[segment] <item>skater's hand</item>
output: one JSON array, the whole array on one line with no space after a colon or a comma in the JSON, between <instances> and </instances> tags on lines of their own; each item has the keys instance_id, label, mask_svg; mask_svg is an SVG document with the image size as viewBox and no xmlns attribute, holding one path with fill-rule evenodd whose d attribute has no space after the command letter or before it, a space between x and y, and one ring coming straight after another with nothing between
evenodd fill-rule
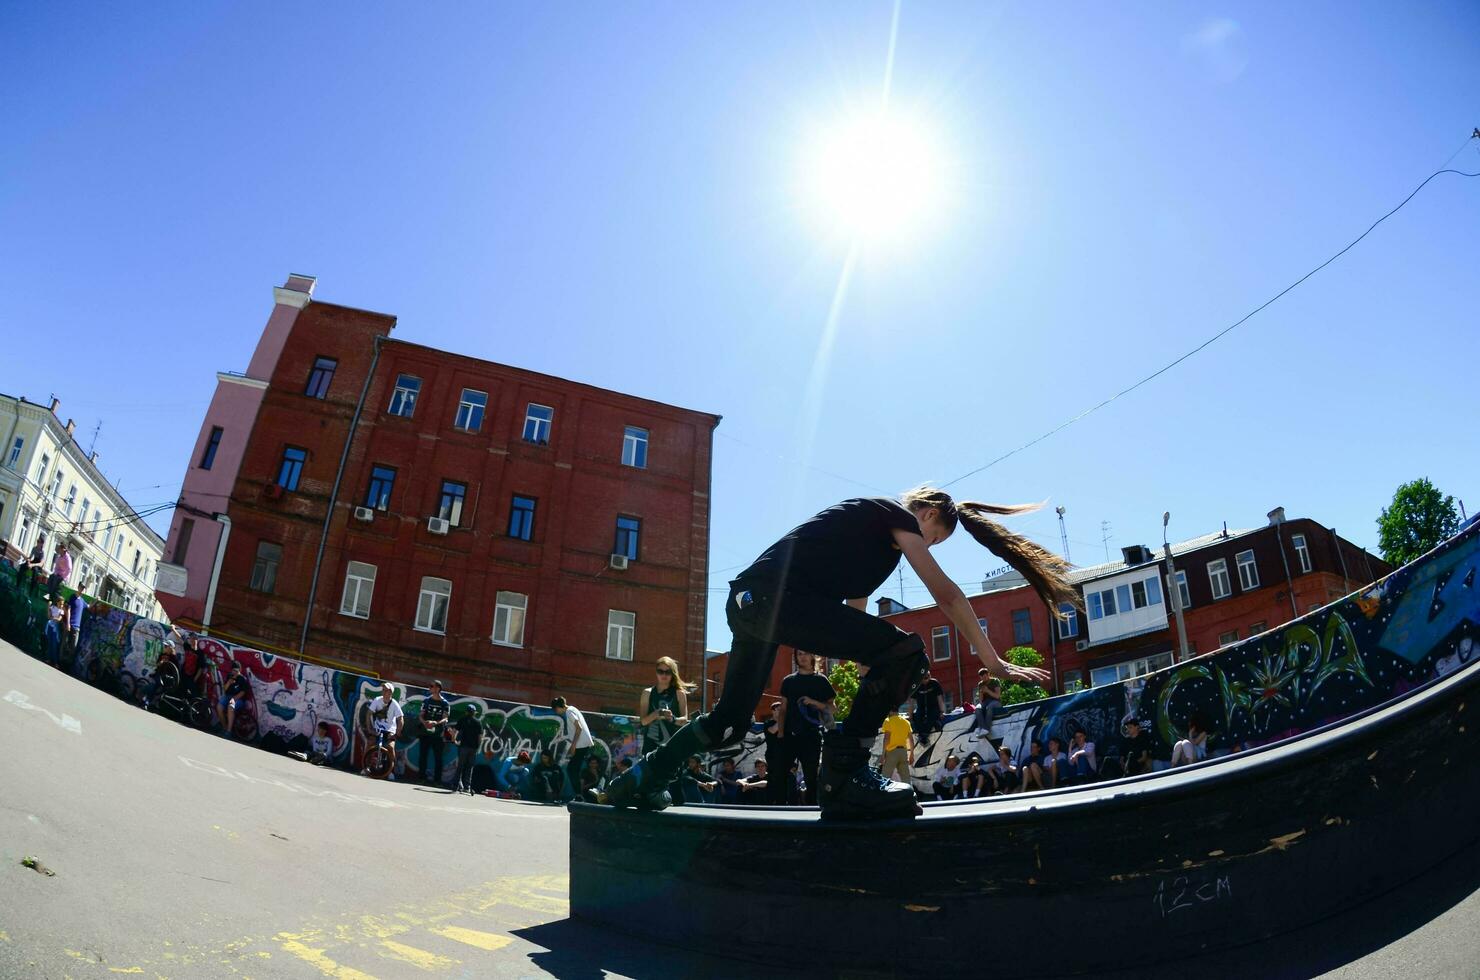
<instances>
[{"instance_id":1,"label":"skater's hand","mask_svg":"<svg viewBox=\"0 0 1480 980\"><path fill-rule=\"evenodd\" d=\"M1048 671L1041 668L1029 667L1007 664L1006 669L1009 678L1037 683L1041 683L1048 680L1049 676Z\"/></svg>"}]
</instances>

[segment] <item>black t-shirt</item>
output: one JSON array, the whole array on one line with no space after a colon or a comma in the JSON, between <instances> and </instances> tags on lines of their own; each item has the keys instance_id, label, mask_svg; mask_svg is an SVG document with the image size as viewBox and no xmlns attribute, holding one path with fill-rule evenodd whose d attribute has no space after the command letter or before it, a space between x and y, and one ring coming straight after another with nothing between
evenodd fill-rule
<instances>
[{"instance_id":1,"label":"black t-shirt","mask_svg":"<svg viewBox=\"0 0 1480 980\"><path fill-rule=\"evenodd\" d=\"M468 712L455 724L460 747L464 748L477 747L481 741L483 730L481 719Z\"/></svg>"},{"instance_id":2,"label":"black t-shirt","mask_svg":"<svg viewBox=\"0 0 1480 980\"><path fill-rule=\"evenodd\" d=\"M943 689L938 681L932 677L927 677L917 688L914 694L916 705L916 713L921 716L938 717L940 703L938 699L943 695Z\"/></svg>"},{"instance_id":3,"label":"black t-shirt","mask_svg":"<svg viewBox=\"0 0 1480 980\"><path fill-rule=\"evenodd\" d=\"M445 721L448 716L449 706L445 699L428 697L421 702L419 717L423 727L429 734L436 734L440 729L440 723Z\"/></svg>"},{"instance_id":4,"label":"black t-shirt","mask_svg":"<svg viewBox=\"0 0 1480 980\"><path fill-rule=\"evenodd\" d=\"M785 732L787 736L805 732L816 732L822 730L823 720L816 708L800 705L800 699L804 696L823 703L833 700L836 696L834 689L826 677L816 673L809 674L791 673L783 679L780 689L781 696L786 699Z\"/></svg>"},{"instance_id":5,"label":"black t-shirt","mask_svg":"<svg viewBox=\"0 0 1480 980\"><path fill-rule=\"evenodd\" d=\"M1139 760L1143 752L1149 753L1152 748L1152 741L1150 735L1144 730L1133 738L1127 735L1121 738L1119 744L1121 756L1124 764L1129 764Z\"/></svg>"},{"instance_id":6,"label":"black t-shirt","mask_svg":"<svg viewBox=\"0 0 1480 980\"><path fill-rule=\"evenodd\" d=\"M767 550L734 581L766 593L794 590L837 601L870 596L896 568L901 555L893 540L892 531L897 529L920 534L917 519L897 501L887 498L854 498L828 508L794 529Z\"/></svg>"},{"instance_id":7,"label":"black t-shirt","mask_svg":"<svg viewBox=\"0 0 1480 980\"><path fill-rule=\"evenodd\" d=\"M45 557L44 545L38 544L33 548L29 557L29 563L36 565L44 565Z\"/></svg>"},{"instance_id":8,"label":"black t-shirt","mask_svg":"<svg viewBox=\"0 0 1480 980\"><path fill-rule=\"evenodd\" d=\"M244 696L250 692L250 686L245 676L241 675L229 678L225 685L224 693L226 697L232 698Z\"/></svg>"}]
</instances>

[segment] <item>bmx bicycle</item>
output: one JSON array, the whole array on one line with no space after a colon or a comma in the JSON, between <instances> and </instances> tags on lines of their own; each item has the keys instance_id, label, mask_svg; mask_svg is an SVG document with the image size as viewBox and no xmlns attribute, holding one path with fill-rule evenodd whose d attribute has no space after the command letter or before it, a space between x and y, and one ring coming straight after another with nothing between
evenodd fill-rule
<instances>
[{"instance_id":1,"label":"bmx bicycle","mask_svg":"<svg viewBox=\"0 0 1480 980\"><path fill-rule=\"evenodd\" d=\"M192 727L208 731L212 726L214 719L209 699L186 683L178 663L170 660L160 660L152 679L147 674L137 678L126 672L120 676L120 689L129 689L122 695L127 699L136 700L147 710L156 710ZM152 696L154 700L150 704L151 688L156 682L158 686Z\"/></svg>"},{"instance_id":2,"label":"bmx bicycle","mask_svg":"<svg viewBox=\"0 0 1480 980\"><path fill-rule=\"evenodd\" d=\"M384 779L391 775L395 764L395 757L393 749L395 734L390 729L372 728L365 733L374 741L366 751L363 758L362 773L372 779Z\"/></svg>"}]
</instances>

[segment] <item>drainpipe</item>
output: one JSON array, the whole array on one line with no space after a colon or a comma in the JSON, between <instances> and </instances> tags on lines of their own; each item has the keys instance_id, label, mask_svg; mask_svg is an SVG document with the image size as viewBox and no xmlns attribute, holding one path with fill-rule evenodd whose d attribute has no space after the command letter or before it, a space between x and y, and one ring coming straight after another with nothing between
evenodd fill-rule
<instances>
[{"instance_id":1,"label":"drainpipe","mask_svg":"<svg viewBox=\"0 0 1480 980\"><path fill-rule=\"evenodd\" d=\"M202 617L202 630L207 636L212 621L213 609L231 526L230 517L224 514L218 514L214 517L222 526Z\"/></svg>"},{"instance_id":2,"label":"drainpipe","mask_svg":"<svg viewBox=\"0 0 1480 980\"><path fill-rule=\"evenodd\" d=\"M1279 522L1274 527L1287 583L1288 594L1292 610L1292 619L1299 617L1298 607L1296 601L1288 559L1286 555Z\"/></svg>"},{"instance_id":3,"label":"drainpipe","mask_svg":"<svg viewBox=\"0 0 1480 980\"><path fill-rule=\"evenodd\" d=\"M305 650L312 617L323 557L350 449L376 369L384 336L377 335L374 339L372 360L346 436L327 507L313 569L299 645L300 654Z\"/></svg>"},{"instance_id":4,"label":"drainpipe","mask_svg":"<svg viewBox=\"0 0 1480 980\"><path fill-rule=\"evenodd\" d=\"M959 648L965 643L959 636L959 630L951 629L951 638L952 655L956 662L958 677L958 690L960 694L957 704L964 703L966 695L966 690L964 686L963 655ZM976 612L973 608L973 617Z\"/></svg>"},{"instance_id":5,"label":"drainpipe","mask_svg":"<svg viewBox=\"0 0 1480 980\"><path fill-rule=\"evenodd\" d=\"M1344 588L1347 594L1352 593L1348 572L1340 539L1334 527L1328 530L1332 537L1332 542L1338 558L1342 571Z\"/></svg>"}]
</instances>

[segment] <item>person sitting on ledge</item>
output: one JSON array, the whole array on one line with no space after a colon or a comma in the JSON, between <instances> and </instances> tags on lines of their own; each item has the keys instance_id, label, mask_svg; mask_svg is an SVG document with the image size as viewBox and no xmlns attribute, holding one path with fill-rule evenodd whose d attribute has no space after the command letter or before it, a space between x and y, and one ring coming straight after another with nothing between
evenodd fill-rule
<instances>
[{"instance_id":1,"label":"person sitting on ledge","mask_svg":"<svg viewBox=\"0 0 1480 980\"><path fill-rule=\"evenodd\" d=\"M713 803L718 786L718 782L703 771L701 757L696 754L691 756L687 762L687 767L681 775L679 780L685 803Z\"/></svg>"},{"instance_id":2,"label":"person sitting on ledge","mask_svg":"<svg viewBox=\"0 0 1480 980\"><path fill-rule=\"evenodd\" d=\"M720 791L720 802L728 804L735 804L740 802L740 786L741 776L737 770L734 758L726 758L721 764L720 770L717 775Z\"/></svg>"},{"instance_id":3,"label":"person sitting on ledge","mask_svg":"<svg viewBox=\"0 0 1480 980\"><path fill-rule=\"evenodd\" d=\"M540 751L539 763L531 771L531 782L534 798L544 803L558 804L563 796L565 773L564 769L556 764L552 753L548 748Z\"/></svg>"},{"instance_id":4,"label":"person sitting on ledge","mask_svg":"<svg viewBox=\"0 0 1480 980\"><path fill-rule=\"evenodd\" d=\"M1046 788L1052 789L1059 785L1066 778L1068 771L1067 755L1062 751L1062 742L1057 736L1048 738L1049 746L1043 761L1043 772L1046 779Z\"/></svg>"},{"instance_id":5,"label":"person sitting on ledge","mask_svg":"<svg viewBox=\"0 0 1480 980\"><path fill-rule=\"evenodd\" d=\"M1068 759L1072 782L1079 783L1092 781L1097 778L1098 771L1095 748L1095 743L1088 741L1086 732L1081 729L1074 732Z\"/></svg>"},{"instance_id":6,"label":"person sitting on ledge","mask_svg":"<svg viewBox=\"0 0 1480 980\"><path fill-rule=\"evenodd\" d=\"M1188 722L1188 737L1177 742L1174 746L1171 758L1171 766L1176 767L1204 760L1207 756L1207 743L1208 733L1202 719L1195 714Z\"/></svg>"},{"instance_id":7,"label":"person sitting on ledge","mask_svg":"<svg viewBox=\"0 0 1480 980\"><path fill-rule=\"evenodd\" d=\"M960 794L961 798L975 798L987 795L987 788L989 781L988 775L981 756L977 752L971 751L962 764L961 771Z\"/></svg>"},{"instance_id":8,"label":"person sitting on ledge","mask_svg":"<svg viewBox=\"0 0 1480 980\"><path fill-rule=\"evenodd\" d=\"M989 767L988 771L992 779L994 788L994 795L1001 795L1013 792L1019 788L1021 784L1019 767L1014 765L1011 752L1007 747L1003 745L998 751L998 759Z\"/></svg>"},{"instance_id":9,"label":"person sitting on ledge","mask_svg":"<svg viewBox=\"0 0 1480 980\"><path fill-rule=\"evenodd\" d=\"M1021 572L1051 611L1082 602L1066 578L1067 562L991 520L987 515L1024 513L1037 507L958 502L939 489L919 487L900 499L856 497L820 512L778 540L732 581L724 609L733 635L721 697L711 712L698 715L666 744L643 757L630 773L611 780L607 800L614 805L661 809L671 804L666 788L691 753L724 749L743 739L770 674L778 648L783 644L831 659L851 660L868 667L844 723L824 734L817 793L822 816L828 819L882 819L915 816L921 812L911 785L886 779L871 764L871 753L884 718L928 676L929 662L922 639L866 612L868 597L894 572L902 556L990 673L1028 682L1047 681L1047 671L1004 663L981 629L975 610L928 550L948 538L960 523L976 541Z\"/></svg>"},{"instance_id":10,"label":"person sitting on ledge","mask_svg":"<svg viewBox=\"0 0 1480 980\"><path fill-rule=\"evenodd\" d=\"M948 800L957 798L960 791L960 784L962 773L960 759L952 753L947 757L938 770L933 781L933 789L937 800Z\"/></svg>"},{"instance_id":11,"label":"person sitting on ledge","mask_svg":"<svg viewBox=\"0 0 1480 980\"><path fill-rule=\"evenodd\" d=\"M1035 739L1030 741L1030 752L1024 759L1019 767L1020 784L1019 789L1022 793L1033 789L1041 790L1045 788L1044 759L1041 742Z\"/></svg>"},{"instance_id":12,"label":"person sitting on ledge","mask_svg":"<svg viewBox=\"0 0 1480 980\"><path fill-rule=\"evenodd\" d=\"M739 780L737 784L740 792L739 802L749 805L763 805L768 802L769 788L769 767L764 759L757 759L754 764L755 768L752 775Z\"/></svg>"}]
</instances>

